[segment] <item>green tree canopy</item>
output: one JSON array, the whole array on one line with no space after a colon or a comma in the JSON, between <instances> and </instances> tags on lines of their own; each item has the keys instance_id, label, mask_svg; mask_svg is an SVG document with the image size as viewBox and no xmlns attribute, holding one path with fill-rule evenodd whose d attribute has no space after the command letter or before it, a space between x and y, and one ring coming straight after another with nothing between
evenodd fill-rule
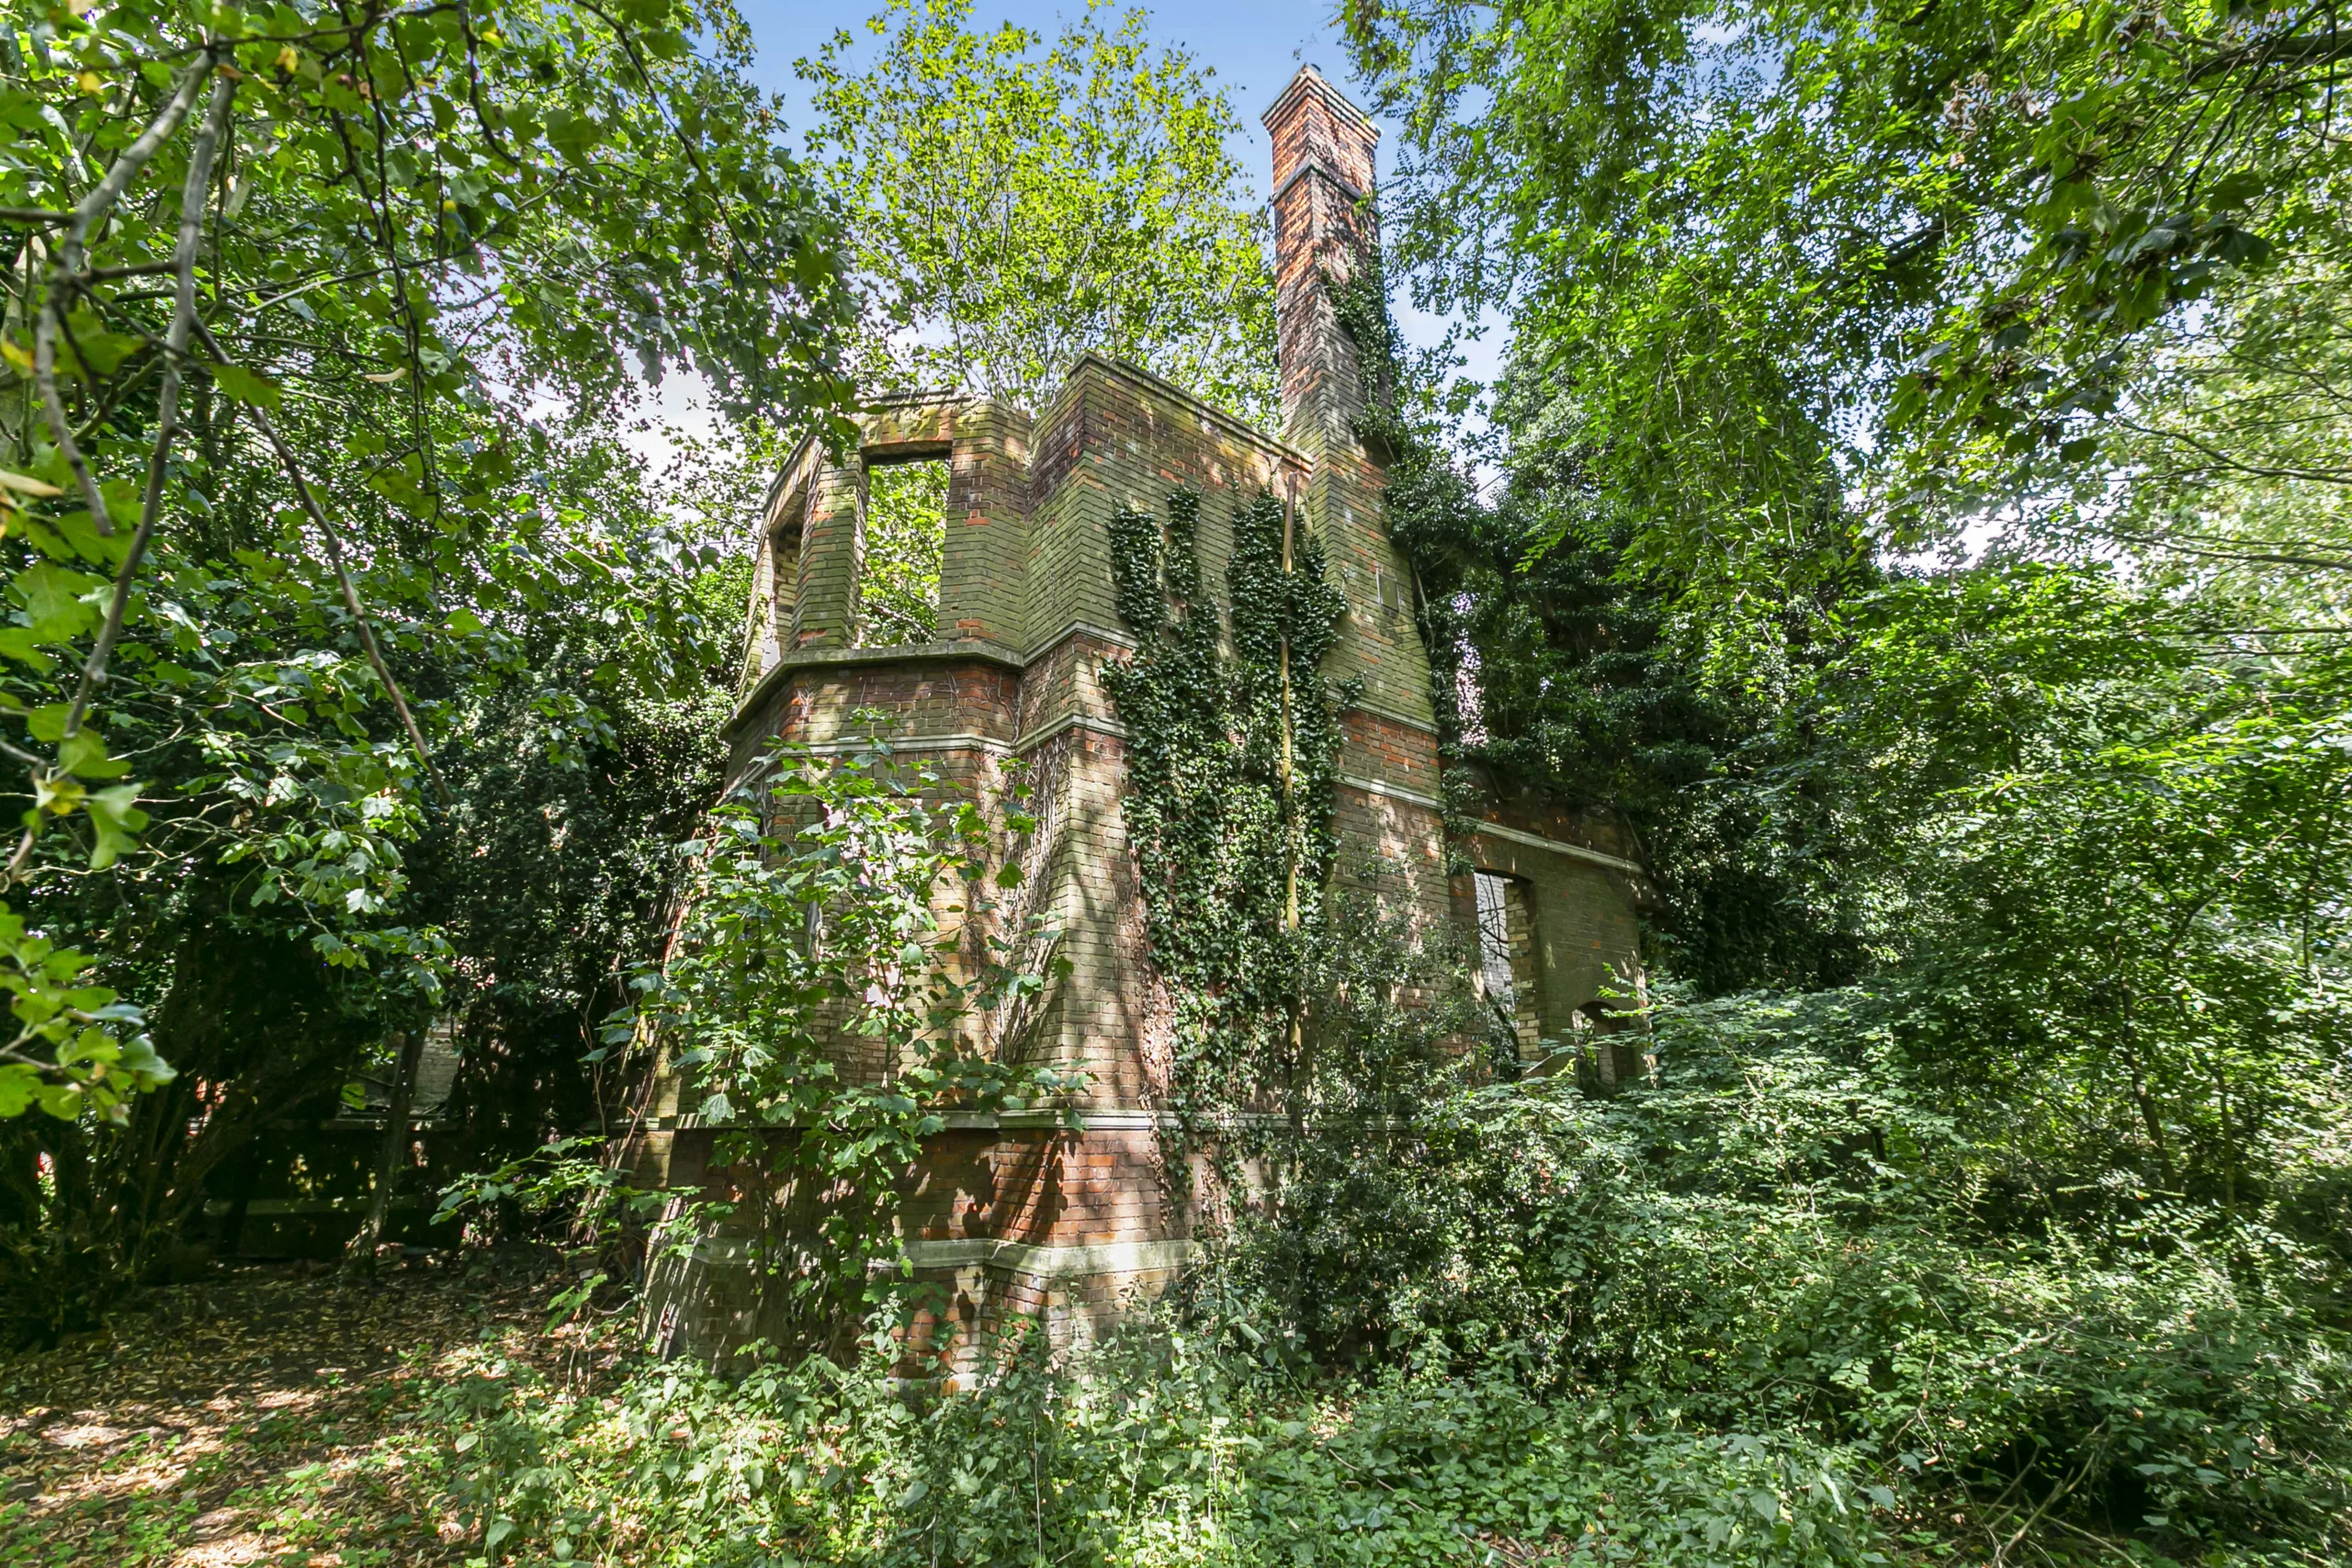
<instances>
[{"instance_id":1,"label":"green tree canopy","mask_svg":"<svg viewBox=\"0 0 2352 1568\"><path fill-rule=\"evenodd\" d=\"M178 1230L215 1174L275 1122L321 1114L381 1040L450 1006L475 1033L477 1068L505 1080L524 1122L563 1093L545 1081L549 1015L571 1010L575 1059L604 977L663 908L670 864L650 844L704 806L710 705L690 701L725 673L739 622L696 595L714 559L693 523L675 520L623 441L646 378L691 367L729 414L821 423L846 396L851 301L841 284L839 224L744 75L748 36L724 4L196 7L134 3L12 13L0 26L0 194L7 264L0 336L0 469L7 470L0 694L24 829L6 867L19 1037L0 1066L0 1109L49 1111L0 1133L0 1271L19 1325L48 1332L97 1308Z\"/></svg>"},{"instance_id":2,"label":"green tree canopy","mask_svg":"<svg viewBox=\"0 0 2352 1568\"><path fill-rule=\"evenodd\" d=\"M2208 318L2199 303L2275 256L2340 256L2345 137L2335 73L2351 48L2327 8L2037 1L1886 8L1870 3L1472 5L1404 0L1349 8L1359 60L1408 130L1394 219L1401 255L1430 304L1511 310L1518 366L1546 443L1574 449L1631 525L1628 565L1666 570L1731 604L1747 573L1768 578L1836 555L1841 541L1818 522L1868 485L1877 536L1901 545L1940 536L1988 503L2041 491L2092 458L2113 421L2149 411L2134 378L2149 334L2197 321L2261 341L2281 320L2252 292ZM1819 543L1775 564L1774 545Z\"/></svg>"},{"instance_id":3,"label":"green tree canopy","mask_svg":"<svg viewBox=\"0 0 2352 1568\"><path fill-rule=\"evenodd\" d=\"M634 600L623 585L667 547L643 535L644 513L615 528L564 494L646 372L683 362L705 373L726 409L820 412L840 399L845 314L830 209L775 141L774 121L741 74L747 41L731 9L664 5L211 8L136 4L52 7L0 27L0 117L12 130L0 171L9 243L0 406L12 625L0 631L0 699L16 718L29 809L6 875L37 897L81 860L143 913L198 874L228 877L244 908L279 905L290 928L332 963L367 964L379 952L428 991L435 943L399 920L401 852L428 800L434 714L403 693L400 668L432 661L458 689L523 672L519 621L586 594L639 626L603 680L666 681L663 598ZM550 438L529 417L535 404L567 409L576 434ZM56 1089L103 1073L16 1063Z\"/></svg>"},{"instance_id":4,"label":"green tree canopy","mask_svg":"<svg viewBox=\"0 0 2352 1568\"><path fill-rule=\"evenodd\" d=\"M1092 350L1129 359L1240 415L1261 418L1273 410L1272 294L1263 258L1263 216L1236 204L1243 175L1225 146L1236 121L1223 88L1181 48L1151 44L1141 9L1113 13L1108 0L1090 0L1052 42L1010 23L990 33L972 30L970 0L895 0L865 25L880 50L860 70L856 38L843 30L796 68L810 85L817 117L809 146L851 223L851 254L867 299L859 370L873 387L944 387L978 391L1036 412L1080 354Z\"/></svg>"}]
</instances>

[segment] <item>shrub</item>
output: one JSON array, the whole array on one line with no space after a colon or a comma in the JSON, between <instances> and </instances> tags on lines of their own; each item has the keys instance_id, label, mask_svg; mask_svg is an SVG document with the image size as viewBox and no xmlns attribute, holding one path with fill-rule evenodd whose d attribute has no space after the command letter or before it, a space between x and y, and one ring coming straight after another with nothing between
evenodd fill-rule
<instances>
[{"instance_id":1,"label":"shrub","mask_svg":"<svg viewBox=\"0 0 2352 1568\"><path fill-rule=\"evenodd\" d=\"M1790 998L1744 998L1660 1013L1658 1081L1604 1100L1554 1080L1460 1091L1432 1107L1381 1161L1308 1158L1279 1219L1219 1258L1215 1296L1301 1327L1316 1352L1369 1347L1459 1371L1510 1364L1532 1390L1604 1398L1726 1441L1746 1433L1852 1456L1876 1484L1984 1503L2017 1517L2045 1510L2162 1538L2248 1539L2269 1532L2340 1544L2352 1452L2335 1413L2352 1403L2336 1255L2302 1238L2313 1222L2149 1198L2122 1223L2091 1224L2048 1213L2022 1224L1995 1198L2005 1176L1994 1153L1921 1104L1879 1002L1855 992ZM2321 1203L2319 1177L2290 1190Z\"/></svg>"}]
</instances>

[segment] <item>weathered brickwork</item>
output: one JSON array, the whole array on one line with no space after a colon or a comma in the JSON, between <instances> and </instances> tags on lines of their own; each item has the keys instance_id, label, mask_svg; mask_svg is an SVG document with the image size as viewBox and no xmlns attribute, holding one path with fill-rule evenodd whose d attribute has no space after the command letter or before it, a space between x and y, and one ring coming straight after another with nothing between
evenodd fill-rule
<instances>
[{"instance_id":1,"label":"weathered brickwork","mask_svg":"<svg viewBox=\"0 0 2352 1568\"><path fill-rule=\"evenodd\" d=\"M938 772L944 786L994 799L1017 759L1030 785L1036 831L1004 847L1026 873L1006 929L1034 911L1049 916L1067 970L1020 1019L1001 1021L991 1048L1085 1071L1084 1131L1059 1129L1044 1117L971 1118L933 1139L906 1190L905 1242L917 1271L944 1287L946 1306L922 1332L965 1340L1018 1314L1045 1315L1057 1335L1085 1335L1181 1270L1196 1235L1252 1194L1226 1187L1199 1150L1174 1169L1165 1102L1173 1009L1149 952L1141 889L1123 817L1126 739L1101 673L1134 649L1114 609L1108 522L1120 506L1160 510L1179 485L1204 493L1199 551L1211 592L1221 599L1234 511L1262 491L1297 503L1347 599L1346 621L1325 675L1361 682L1362 700L1342 715L1338 875L1422 942L1475 953L1475 897L1460 862L1515 877L1527 892L1519 957L1543 1038L1604 1030L1603 991L1636 985L1636 858L1615 825L1487 795L1486 825L1448 844L1427 659L1416 631L1411 577L1384 527L1381 468L1354 431L1364 400L1356 350L1340 327L1330 291L1361 266L1370 243L1375 130L1310 67L1272 109L1284 434L1275 440L1135 367L1088 355L1035 420L980 398L896 399L865 416L856 451L795 450L763 504L741 703L728 732L733 777L751 778L777 740L843 750L876 714L893 747ZM944 459L950 471L937 643L861 647L855 610L870 465ZM676 1348L717 1348L754 1335L748 1283L722 1236L696 1262L656 1282ZM647 1175L685 1185L706 1178L711 1134L676 1082L654 1084L639 1159ZM881 1061L858 1056L844 1066L878 1073Z\"/></svg>"},{"instance_id":2,"label":"weathered brickwork","mask_svg":"<svg viewBox=\"0 0 2352 1568\"><path fill-rule=\"evenodd\" d=\"M1394 614L1396 586L1410 580L1386 532L1381 499L1385 475L1355 430L1367 401L1359 349L1340 324L1334 293L1359 276L1374 240L1370 205L1378 130L1310 66L1300 72L1264 118L1272 141L1277 301L1286 440L1309 458L1312 475L1305 495L1306 511L1351 600L1349 635L1335 663L1335 673L1363 679L1368 709L1425 724L1432 722L1426 656L1409 616Z\"/></svg>"}]
</instances>

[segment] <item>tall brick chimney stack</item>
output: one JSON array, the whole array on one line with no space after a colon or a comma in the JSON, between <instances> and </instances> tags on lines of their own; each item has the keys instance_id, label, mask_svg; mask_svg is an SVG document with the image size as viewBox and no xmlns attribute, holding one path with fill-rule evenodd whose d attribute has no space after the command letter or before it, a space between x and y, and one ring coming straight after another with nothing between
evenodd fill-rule
<instances>
[{"instance_id":1,"label":"tall brick chimney stack","mask_svg":"<svg viewBox=\"0 0 2352 1568\"><path fill-rule=\"evenodd\" d=\"M1377 129L1311 64L1302 68L1263 118L1272 138L1279 350L1287 441L1311 455L1351 451L1358 446L1351 423L1364 408L1364 389L1356 347L1339 323L1329 286L1353 277L1366 264L1377 237L1364 201L1374 187Z\"/></svg>"}]
</instances>

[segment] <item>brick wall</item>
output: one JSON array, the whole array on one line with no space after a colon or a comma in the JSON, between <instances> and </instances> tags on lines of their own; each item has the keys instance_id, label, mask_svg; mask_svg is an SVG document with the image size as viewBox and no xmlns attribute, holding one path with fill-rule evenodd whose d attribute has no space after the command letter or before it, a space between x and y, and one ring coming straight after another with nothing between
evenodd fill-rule
<instances>
[{"instance_id":1,"label":"brick wall","mask_svg":"<svg viewBox=\"0 0 2352 1568\"><path fill-rule=\"evenodd\" d=\"M1379 133L1366 117L1310 66L1299 73L1263 118L1272 139L1279 354L1289 440L1307 450L1352 443L1352 421L1365 406L1358 355L1338 323L1329 289L1331 281L1344 283L1362 271L1374 239L1368 202L1374 186L1374 152Z\"/></svg>"}]
</instances>

